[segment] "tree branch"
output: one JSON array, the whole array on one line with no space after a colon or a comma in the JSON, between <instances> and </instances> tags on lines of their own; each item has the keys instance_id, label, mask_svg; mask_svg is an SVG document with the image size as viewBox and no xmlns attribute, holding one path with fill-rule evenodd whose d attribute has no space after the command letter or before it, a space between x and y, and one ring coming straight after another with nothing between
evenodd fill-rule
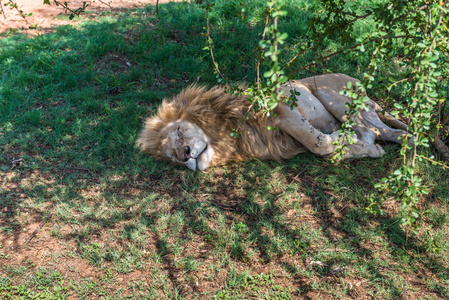
<instances>
[{"instance_id":1,"label":"tree branch","mask_svg":"<svg viewBox=\"0 0 449 300\"><path fill-rule=\"evenodd\" d=\"M442 126L446 125L446 124L449 120L449 112L448 112L441 122L441 125L444 125ZM443 107L444 109L444 106ZM444 111L443 112L444 114Z\"/></svg>"},{"instance_id":2,"label":"tree branch","mask_svg":"<svg viewBox=\"0 0 449 300\"><path fill-rule=\"evenodd\" d=\"M259 47L259 50L256 67L257 77L257 87L259 90L260 86L260 66L263 49L260 45ZM265 40L265 37L268 24L269 20L270 14L271 13L267 12L264 28L262 35L262 40Z\"/></svg>"},{"instance_id":3,"label":"tree branch","mask_svg":"<svg viewBox=\"0 0 449 300\"><path fill-rule=\"evenodd\" d=\"M57 6L62 6L65 11L69 11L71 14L70 19L72 19L74 15L78 16L83 12L84 12L86 8L91 4L84 2L83 3L83 7L80 7L74 10L68 7L68 6L67 2L62 3L57 0L53 0L53 1L56 5ZM44 0L44 4L52 5L50 3L50 0Z\"/></svg>"},{"instance_id":4,"label":"tree branch","mask_svg":"<svg viewBox=\"0 0 449 300\"><path fill-rule=\"evenodd\" d=\"M449 169L449 167L445 164L439 162L431 159L424 156L421 156L420 154L420 158L423 158L427 160L432 162L433 163L437 164L447 169Z\"/></svg>"},{"instance_id":5,"label":"tree branch","mask_svg":"<svg viewBox=\"0 0 449 300\"><path fill-rule=\"evenodd\" d=\"M19 9L18 4L13 1L14 0L9 0L9 2L7 4L9 3L10 6L16 10L27 24L27 25L31 25L30 24L26 18L28 16L32 14L26 15L25 15L23 11ZM3 8L2 9L3 11Z\"/></svg>"},{"instance_id":6,"label":"tree branch","mask_svg":"<svg viewBox=\"0 0 449 300\"><path fill-rule=\"evenodd\" d=\"M356 17L353 20L349 21L348 25L353 23L360 19L363 19L373 14L372 13L371 11L370 13L368 13L364 15L360 16L355 16L357 15L349 14L354 17Z\"/></svg>"},{"instance_id":7,"label":"tree branch","mask_svg":"<svg viewBox=\"0 0 449 300\"><path fill-rule=\"evenodd\" d=\"M220 76L225 82L227 81L220 71L214 57L213 51L212 47L213 41L210 36L210 31L209 16L208 11L209 13L209 2L210 1L206 0L206 25L207 23L206 35L208 40L207 45L209 49L214 67L217 72Z\"/></svg>"},{"instance_id":8,"label":"tree branch","mask_svg":"<svg viewBox=\"0 0 449 300\"><path fill-rule=\"evenodd\" d=\"M443 156L444 160L449 161L449 147L445 145L443 141L438 137L435 137L434 142L433 140L432 144Z\"/></svg>"},{"instance_id":9,"label":"tree branch","mask_svg":"<svg viewBox=\"0 0 449 300\"><path fill-rule=\"evenodd\" d=\"M304 50L298 53L286 64L284 66L281 70L283 71L286 67L287 67L301 55L305 53L304 52L307 50Z\"/></svg>"},{"instance_id":10,"label":"tree branch","mask_svg":"<svg viewBox=\"0 0 449 300\"><path fill-rule=\"evenodd\" d=\"M438 29L441 26L444 13L443 10L441 13L440 11L439 21L435 29L434 30ZM435 34L435 36L433 38L431 45L430 45L428 53L430 53L431 52L436 41L436 39L438 36L438 34Z\"/></svg>"},{"instance_id":11,"label":"tree branch","mask_svg":"<svg viewBox=\"0 0 449 300\"><path fill-rule=\"evenodd\" d=\"M44 217L44 219L34 231L25 242L23 245L27 245L35 236L41 229L45 223L49 220L52 215L52 213L49 213L45 219Z\"/></svg>"},{"instance_id":12,"label":"tree branch","mask_svg":"<svg viewBox=\"0 0 449 300\"><path fill-rule=\"evenodd\" d=\"M112 9L112 6L109 4L113 1L110 1L107 3L101 0L98 0L99 2L107 6L111 9Z\"/></svg>"}]
</instances>

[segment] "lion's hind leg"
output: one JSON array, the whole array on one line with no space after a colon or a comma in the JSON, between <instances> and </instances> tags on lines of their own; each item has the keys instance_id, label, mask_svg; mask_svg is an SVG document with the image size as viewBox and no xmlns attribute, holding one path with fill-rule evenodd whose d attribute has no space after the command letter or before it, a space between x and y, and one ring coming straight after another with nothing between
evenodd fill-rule
<instances>
[{"instance_id":1,"label":"lion's hind leg","mask_svg":"<svg viewBox=\"0 0 449 300\"><path fill-rule=\"evenodd\" d=\"M387 113L382 113L382 108L372 100L368 101L369 111L363 110L358 116L353 119L356 124L354 130L357 134L358 138L366 143L372 143L376 140L390 141L398 143L402 143L402 139L406 134L405 130L407 126ZM347 109L346 104L353 102L350 98L339 93L345 89L349 81L355 86L358 80L343 74L326 74L303 80L313 91L319 100L333 116L343 123L347 121ZM398 129L389 127L381 121L385 121L390 125Z\"/></svg>"},{"instance_id":2,"label":"lion's hind leg","mask_svg":"<svg viewBox=\"0 0 449 300\"><path fill-rule=\"evenodd\" d=\"M382 107L372 100L370 103L370 107L374 108L378 116L381 120L382 121L390 125L395 128L405 130L403 131L407 130L407 125L394 117L388 113L384 111L383 111Z\"/></svg>"},{"instance_id":3,"label":"lion's hind leg","mask_svg":"<svg viewBox=\"0 0 449 300\"><path fill-rule=\"evenodd\" d=\"M370 100L369 104L370 109L369 111L363 110L360 115L360 119L363 123L369 130L375 134L375 140L389 141L401 144L406 135L406 131L402 129L406 127L406 125L388 114L381 114L382 108L374 102ZM399 129L392 128L386 125L381 119L382 117L393 126L401 128Z\"/></svg>"}]
</instances>

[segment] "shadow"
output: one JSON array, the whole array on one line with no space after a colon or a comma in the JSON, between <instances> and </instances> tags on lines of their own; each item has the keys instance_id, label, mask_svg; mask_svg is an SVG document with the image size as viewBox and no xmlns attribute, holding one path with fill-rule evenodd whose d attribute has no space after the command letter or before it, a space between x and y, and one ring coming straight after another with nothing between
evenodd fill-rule
<instances>
[{"instance_id":1,"label":"shadow","mask_svg":"<svg viewBox=\"0 0 449 300\"><path fill-rule=\"evenodd\" d=\"M423 276L446 276L449 271L442 256L429 255L417 238L407 237L400 224L396 205L383 216L372 216L365 211L375 182L393 170L397 160L397 148L389 145L385 158L376 160L360 159L333 165L311 154L305 154L281 163L252 161L215 168L202 173L169 166L137 151L135 142L145 117L155 112L162 99L171 96L192 83L214 84L216 78L207 55L200 50L204 47L203 29L204 15L196 6L186 3L160 5L161 20L157 22L153 7L135 10L124 10L117 19L106 15L104 19L75 28L67 26L56 28L54 33L33 38L15 36L0 40L2 73L0 91L0 170L2 177L0 184L0 242L12 257L8 263L17 263L29 259L38 264L44 264L29 252L41 240L55 240L72 249L64 253L95 267L95 278L103 277L107 270L113 270L127 282L140 276L165 297L197 295L214 296L229 283L228 270L247 271L252 274L283 273L289 280L276 277L273 281L296 297L315 300L321 292L339 291L352 298L368 295L380 281L386 297L394 298L405 297L404 290L388 272L396 273L411 285L416 285L399 269L384 263L400 261L410 270L417 263ZM257 49L257 43L241 45L241 41L258 41L257 26L233 24L232 28L219 28L215 30L217 59L223 61L224 71L240 80L253 69L252 55ZM53 215L40 233L25 246L24 241L33 231L24 232L30 225L43 222L49 212ZM447 288L443 283L432 287L423 284L422 291L443 297ZM61 230L47 238L53 223L71 227L69 232ZM235 283L234 291L247 292L243 283ZM11 160L22 158L22 165L11 168ZM340 281L354 282L352 289L343 287ZM337 267L344 267L343 271L332 274ZM322 265L313 265L310 261L320 261ZM245 80L252 81L251 74Z\"/></svg>"}]
</instances>

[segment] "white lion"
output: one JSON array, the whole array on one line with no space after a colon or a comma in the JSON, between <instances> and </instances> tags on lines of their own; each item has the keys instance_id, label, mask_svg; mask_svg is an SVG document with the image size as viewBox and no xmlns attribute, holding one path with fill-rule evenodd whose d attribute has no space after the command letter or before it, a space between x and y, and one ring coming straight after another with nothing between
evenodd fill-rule
<instances>
[{"instance_id":1,"label":"white lion","mask_svg":"<svg viewBox=\"0 0 449 300\"><path fill-rule=\"evenodd\" d=\"M299 92L297 107L293 110L282 104L275 109L276 116L273 121L251 112L249 119L241 126L241 120L245 119L250 103L245 96L237 96L224 93L223 88L214 88L210 90L193 86L175 96L169 101L163 101L156 115L147 119L137 143L141 150L176 164L187 166L191 170L205 170L211 166L223 164L232 161L239 161L253 157L261 159L286 159L302 152L309 151L324 157L332 157L334 153L341 123L346 121L347 102L351 102L350 98L339 93L346 88L348 81L355 87L358 80L343 74L327 74L288 82L282 88L288 96L292 88ZM388 114L382 112L382 108L370 99L367 103L369 110L364 110L354 118L355 144L347 145L349 149L343 158L358 157L380 157L385 153L380 145L374 144L375 140L380 140L401 143L404 136L406 125ZM241 133L240 138L234 138L229 135L237 127ZM270 125L276 125L280 130L267 130ZM398 129L389 128L382 120L387 122Z\"/></svg>"}]
</instances>

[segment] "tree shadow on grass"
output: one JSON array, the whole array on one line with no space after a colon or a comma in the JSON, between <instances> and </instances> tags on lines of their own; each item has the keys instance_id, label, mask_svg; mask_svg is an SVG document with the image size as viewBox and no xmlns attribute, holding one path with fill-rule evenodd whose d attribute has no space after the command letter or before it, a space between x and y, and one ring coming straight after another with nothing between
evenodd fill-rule
<instances>
[{"instance_id":1,"label":"tree shadow on grass","mask_svg":"<svg viewBox=\"0 0 449 300\"><path fill-rule=\"evenodd\" d=\"M146 247L151 243L173 287L182 295L202 292L194 282L185 283L183 267L175 259L180 255L192 255L196 260L204 262L214 260L214 252L225 256L235 264L256 270L264 265L287 272L293 279L294 287L302 291L301 296L313 298L316 287L312 286L311 279L336 286L340 284L337 278L350 281L357 280L350 275L331 273L338 267L350 268L354 259L360 262L371 261L363 278L371 282L381 281L389 297L403 296L404 291L383 270L390 268L380 263L382 256L391 261L396 261L398 252L408 260L416 261L416 253L426 252L417 240L410 237L405 245L406 235L394 214L375 217L364 211L367 201L359 195L372 193L369 176L351 175L342 184L350 184L359 190L356 194L342 193L332 187L329 179L338 175L342 168L349 173L361 173L359 165L334 166L309 154L284 163L254 161L214 169L207 173L197 173L161 164L163 170L153 171L144 170L139 163L157 163L151 159L136 153L136 160L98 175L96 171L74 170L63 175L44 172L35 178L36 182L44 181L34 186L30 185L30 171L26 170L10 179L21 187L16 192L2 191L2 209L7 213L2 225L11 224L14 235L22 230L24 221L15 211L20 208L23 213L23 205L14 198L19 193L26 194L36 207L31 209L42 218L48 212L39 208L42 203L53 211L52 221L77 224L80 228L62 238L67 241L75 241L82 256L95 265L121 264L125 256L108 258L107 249L115 249L110 245L91 254L86 246L102 240L109 230L116 231L112 236L124 251L130 252L133 247ZM448 269L441 260L432 256L419 255L424 274L448 273ZM343 247L352 254L349 258L336 255L326 258L326 250ZM387 246L387 251L372 241L374 234L381 235ZM310 260L320 260L326 267L309 266ZM302 222L287 216L293 207ZM175 253L180 246L189 249ZM84 183L80 187L75 184L80 180ZM440 285L433 290L446 289ZM153 234L141 233L148 229ZM389 169L387 164L379 168ZM189 239L197 240L190 245ZM227 278L218 278L221 283Z\"/></svg>"},{"instance_id":2,"label":"tree shadow on grass","mask_svg":"<svg viewBox=\"0 0 449 300\"><path fill-rule=\"evenodd\" d=\"M172 287L182 294L201 293L195 282L187 283L183 280L185 272L176 260L177 256L185 254L204 262L216 259L212 253L220 253L236 264L255 270L265 265L275 265L274 269L283 270L293 278L294 287L302 291L301 296L313 298L316 287L312 286L311 279L338 287L337 277L350 281L355 279L342 273L334 275L333 270L340 266L351 268L351 260L371 261L363 278L371 282L381 281L389 297L403 296L403 290L383 271L391 267L381 264L380 259L397 260L397 254L411 261L416 261L416 253L426 252L417 240L411 238L405 243L406 235L393 211L381 217L374 217L363 210L369 204L363 195L372 193L370 174L363 175L366 160L334 166L309 154L282 163L253 161L213 169L206 173L196 173L154 161L142 154L135 153L135 158L127 164L120 164L111 169L66 169L61 173L51 170L20 169L9 180L17 185L17 190L2 191L3 226L11 226L13 235L18 235L24 227L24 220L16 211L24 211L23 203L16 196L20 194L27 195L29 210L39 223L52 210L52 222L79 224L78 230L64 236L63 240L76 243L81 256L95 265L122 264L127 255L108 258L114 246L108 245L103 249L92 250L91 246L104 238L106 231L114 230L113 237L123 253L132 252L132 247L150 244L160 259ZM441 274L449 271L441 260L432 256L419 255L424 274ZM353 255L349 258L336 255L326 258L326 250L342 247ZM388 250L372 243L374 234L382 235ZM303 221L295 221L287 216L292 207ZM189 239L198 240L189 249L176 254L176 247L190 247ZM320 260L326 267L307 265L312 260ZM389 170L389 163L384 163L377 170ZM445 290L445 286L435 286L432 291ZM17 240L13 247L20 248L22 242ZM125 270L131 270L139 264L135 261L133 266ZM166 221L176 214L180 218ZM348 188L358 192L344 193ZM138 236L145 241L134 242ZM52 208L43 211L41 205ZM153 234L142 233L144 228ZM221 283L227 278L218 278Z\"/></svg>"},{"instance_id":3,"label":"tree shadow on grass","mask_svg":"<svg viewBox=\"0 0 449 300\"><path fill-rule=\"evenodd\" d=\"M397 252L413 260L417 252L426 252L416 239L409 237L406 243L406 234L399 225L398 218L395 214L387 214L381 217L374 217L363 210L367 206L366 198L360 203L359 199L336 199L333 191L329 191L322 187L323 181L319 182L314 176L306 173L302 176L309 179L302 182L306 195L315 211L317 223L320 227L320 231L327 244L320 249L308 250L311 243L306 231L298 230L289 226L289 222L283 221L279 217L285 214L286 204L278 200L283 192L273 188L273 173L279 174L279 170L270 173L270 163L244 163L238 170L232 169L214 182L217 194L213 194L212 199L225 199L222 192L237 189L225 179L240 176L245 180L238 182L238 187L245 191L245 198L237 204L242 210L233 213L223 212L233 224L238 222L246 224L250 232L242 239L254 241L260 261L265 264L281 259L288 251L279 249L279 234L292 249L297 241L305 241L298 252L306 256L320 256L326 248L346 244L349 249L342 249L351 252L361 261L373 260L368 270L367 280L373 282L381 281L387 294L391 297L403 296L405 291L398 288L397 283L381 270L389 269L394 266L383 266L380 261L385 258L394 261ZM323 261L330 267L320 269L316 275L323 280L332 280L336 278L332 272L334 268L343 263L350 267L351 263L343 258L334 257L328 261ZM447 267L438 259L422 256L419 260L423 267L437 269L441 272L448 272ZM228 251L233 259L244 262L248 259L245 248L239 240L235 248L231 247ZM372 233L382 235L389 250L380 249L380 245L373 245L370 236L360 234L364 231L372 231ZM287 262L282 262L283 268L289 272L298 282L304 283L304 278L298 274L298 265ZM369 176L364 178L350 179L351 184L366 186L361 189L361 193L370 194L372 188L367 184ZM293 172L287 168L282 172L283 182L287 178L298 178L294 175L297 169ZM194 215L190 217L191 222L201 227L203 223ZM226 206L235 202L235 195L231 193ZM324 175L319 173L319 177L333 177L332 171ZM350 172L361 173L357 169L345 166ZM327 163L318 162L322 169L328 167ZM206 235L213 231L206 228L201 234ZM220 181L224 181L225 185L220 188ZM401 277L406 274L396 270ZM346 223L347 216L352 220ZM255 173L255 166L260 167ZM268 229L273 234L266 234ZM336 170L338 166L330 169ZM379 224L373 227L373 223Z\"/></svg>"},{"instance_id":4,"label":"tree shadow on grass","mask_svg":"<svg viewBox=\"0 0 449 300\"><path fill-rule=\"evenodd\" d=\"M172 21L171 26L179 25L181 29L153 24L146 19L133 20L127 17L120 18L115 22L93 23L76 30L66 27L57 29L57 33L24 42L10 41L8 57L23 67L9 70L9 74L19 74L10 83L13 88L0 86L1 96L8 98L9 124L1 123L8 142L17 148L2 152L1 164L8 177L5 184L15 184L14 188L3 188L0 192L1 227L17 237L32 216L40 223L49 212L53 214L50 222L72 224L74 229L69 233L61 233L60 241L75 245L77 255L97 267L98 274L103 274L106 267L114 268L120 275L143 269L149 277L153 267L162 267L161 281L166 279L173 293L215 293L230 280L213 269L204 277L183 259L191 256L201 264L223 269L246 269L249 273L283 271L293 280L279 283L299 296L313 298L327 283L337 289L339 278L349 281L366 280L371 284L367 289L355 288L357 292L368 294L379 280L386 288L386 295L392 299L403 295L403 290L384 271L383 258L393 261L401 259L407 267L417 260L416 253L424 252L418 241L411 239L405 244L405 235L394 212L378 217L366 214L367 196L373 193L373 178L381 178L393 168L387 160L357 160L335 166L310 154L306 154L282 163L253 161L212 169L206 173L193 173L188 170L173 168L137 152L134 143L148 109L154 112L161 98L170 96L200 77L205 84L213 82L214 75L200 50L204 43L197 22ZM449 272L441 258L419 255L420 265L424 271L435 276ZM337 266L352 268L354 264L366 264L366 271L355 270L356 275L343 271L332 274ZM22 156L24 165L9 171L10 158L18 155ZM186 279L191 273L210 285L206 287ZM178 6L170 18L183 15L186 6ZM380 235L386 249L373 242L376 233ZM15 248L19 249L23 242L17 238ZM313 265L310 261L320 261L324 266ZM442 285L434 289L447 290Z\"/></svg>"}]
</instances>

